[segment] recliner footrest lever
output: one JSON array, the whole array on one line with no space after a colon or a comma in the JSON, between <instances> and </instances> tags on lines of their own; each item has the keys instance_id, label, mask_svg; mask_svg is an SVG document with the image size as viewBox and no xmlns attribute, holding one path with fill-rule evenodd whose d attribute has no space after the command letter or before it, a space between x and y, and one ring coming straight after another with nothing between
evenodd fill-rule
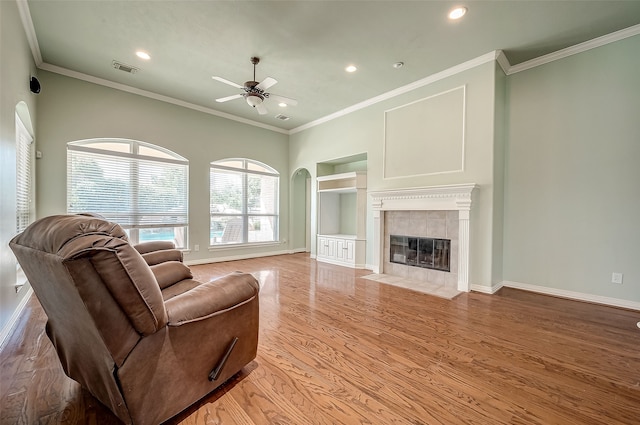
<instances>
[{"instance_id":1,"label":"recliner footrest lever","mask_svg":"<svg viewBox=\"0 0 640 425\"><path fill-rule=\"evenodd\" d=\"M215 381L218 377L223 367L227 361L234 347L238 340L238 337L234 337L226 351L216 367L212 370L208 376L209 381Z\"/></svg>"}]
</instances>

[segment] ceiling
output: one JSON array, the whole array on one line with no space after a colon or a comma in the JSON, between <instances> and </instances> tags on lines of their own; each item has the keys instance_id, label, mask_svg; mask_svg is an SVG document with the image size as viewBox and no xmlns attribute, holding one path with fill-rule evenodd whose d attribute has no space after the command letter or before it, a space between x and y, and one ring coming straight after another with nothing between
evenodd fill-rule
<instances>
[{"instance_id":1,"label":"ceiling","mask_svg":"<svg viewBox=\"0 0 640 425\"><path fill-rule=\"evenodd\" d=\"M186 103L198 109L214 111L282 130L291 130L446 69L497 50L502 50L513 65L640 23L640 1L469 1L458 3L443 1L128 1L103 0L85 1L27 0L33 27L26 32L36 37L43 68L111 85L123 85ZM252 55L262 58L256 69L256 81L272 76L279 82L267 91L298 100L298 105L281 108L273 98L265 102L270 114L260 115L242 99L218 104L214 99L240 93L241 90L211 79L215 75L242 84L253 77ZM468 8L467 14L458 21L447 20L447 11L460 3ZM140 69L134 74L125 73L111 66L114 60ZM146 62L134 54L138 49L148 52L152 58ZM349 63L359 67L355 73L344 72ZM278 114L290 116L286 122L274 117ZM391 65L403 61L405 66L397 69Z\"/></svg>"}]
</instances>

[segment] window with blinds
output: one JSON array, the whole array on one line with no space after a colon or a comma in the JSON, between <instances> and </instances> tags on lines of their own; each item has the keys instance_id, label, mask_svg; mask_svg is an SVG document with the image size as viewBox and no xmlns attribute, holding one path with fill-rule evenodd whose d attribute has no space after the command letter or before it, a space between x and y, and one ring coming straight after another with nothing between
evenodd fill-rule
<instances>
[{"instance_id":1,"label":"window with blinds","mask_svg":"<svg viewBox=\"0 0 640 425\"><path fill-rule=\"evenodd\" d=\"M34 178L35 166L34 168L33 138L16 112L15 118L16 126L16 234L23 232L26 228L35 218L34 185ZM27 279L19 263L16 260L16 278L15 287L17 291L27 283Z\"/></svg>"},{"instance_id":2,"label":"window with blinds","mask_svg":"<svg viewBox=\"0 0 640 425\"><path fill-rule=\"evenodd\" d=\"M279 217L278 212L279 174L272 168L259 162L248 159L237 158L212 162L210 166L210 246L216 246L234 244L245 244L274 242L278 240Z\"/></svg>"},{"instance_id":3,"label":"window with blinds","mask_svg":"<svg viewBox=\"0 0 640 425\"><path fill-rule=\"evenodd\" d=\"M91 212L100 214L108 220L118 223L126 230L132 243L137 243L155 240L165 240L174 242L178 248L186 248L188 229L188 160L166 149L143 142L123 139L95 139L67 143L67 209L69 213Z\"/></svg>"},{"instance_id":4,"label":"window with blinds","mask_svg":"<svg viewBox=\"0 0 640 425\"><path fill-rule=\"evenodd\" d=\"M33 174L34 170L33 161L33 139L23 123L16 113L15 119L16 121L16 233L22 233L33 220L34 216L33 193Z\"/></svg>"}]
</instances>

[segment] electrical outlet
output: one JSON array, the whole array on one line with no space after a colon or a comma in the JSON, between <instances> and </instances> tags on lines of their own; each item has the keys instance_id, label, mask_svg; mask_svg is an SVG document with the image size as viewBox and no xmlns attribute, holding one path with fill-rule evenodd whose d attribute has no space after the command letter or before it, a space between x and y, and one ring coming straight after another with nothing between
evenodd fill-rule
<instances>
[{"instance_id":1,"label":"electrical outlet","mask_svg":"<svg viewBox=\"0 0 640 425\"><path fill-rule=\"evenodd\" d=\"M196 244L194 246L194 251L197 251L195 252L199 251L199 246L200 245Z\"/></svg>"},{"instance_id":2,"label":"electrical outlet","mask_svg":"<svg viewBox=\"0 0 640 425\"><path fill-rule=\"evenodd\" d=\"M615 284L622 284L623 282L623 273L619 273L615 272L613 273L612 274L612 278L611 282Z\"/></svg>"}]
</instances>

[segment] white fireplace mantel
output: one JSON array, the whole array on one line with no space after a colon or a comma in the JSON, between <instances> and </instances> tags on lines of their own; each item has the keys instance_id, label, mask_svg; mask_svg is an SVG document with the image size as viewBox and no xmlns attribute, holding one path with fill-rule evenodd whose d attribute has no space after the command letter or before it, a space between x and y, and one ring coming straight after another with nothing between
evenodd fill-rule
<instances>
[{"instance_id":1,"label":"white fireplace mantel","mask_svg":"<svg viewBox=\"0 0 640 425\"><path fill-rule=\"evenodd\" d=\"M410 211L457 210L459 218L458 273L458 290L468 292L470 288L469 277L469 250L470 246L469 239L470 215L472 204L472 193L478 186L474 184L459 184L453 185L434 186L421 188L400 189L369 192L372 204L374 224L373 259L373 273L381 273L384 259L384 211Z\"/></svg>"}]
</instances>

